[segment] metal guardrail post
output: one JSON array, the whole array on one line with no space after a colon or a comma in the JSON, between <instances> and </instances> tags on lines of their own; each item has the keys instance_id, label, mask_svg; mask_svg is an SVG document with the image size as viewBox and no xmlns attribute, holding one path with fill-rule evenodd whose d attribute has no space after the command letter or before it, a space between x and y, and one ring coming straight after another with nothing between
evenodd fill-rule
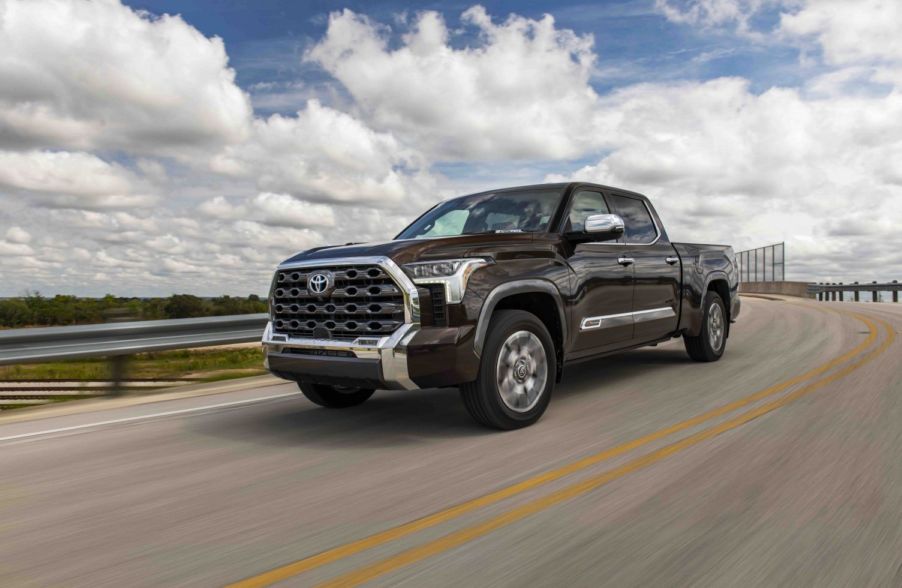
<instances>
[{"instance_id":1,"label":"metal guardrail post","mask_svg":"<svg viewBox=\"0 0 902 588\"><path fill-rule=\"evenodd\" d=\"M892 295L892 300L895 304L896 303L898 302L898 294L899 294L898 290L893 290ZM893 285L898 283L897 279L892 281Z\"/></svg>"},{"instance_id":2,"label":"metal guardrail post","mask_svg":"<svg viewBox=\"0 0 902 588\"><path fill-rule=\"evenodd\" d=\"M872 302L877 302L878 300L878 292L875 288L875 290L872 290ZM878 282L874 281L873 280L872 284L876 284Z\"/></svg>"},{"instance_id":3,"label":"metal guardrail post","mask_svg":"<svg viewBox=\"0 0 902 588\"><path fill-rule=\"evenodd\" d=\"M109 391L109 396L123 396L126 392L125 382L127 378L130 356L126 355L116 355L109 358L110 368L111 387Z\"/></svg>"}]
</instances>

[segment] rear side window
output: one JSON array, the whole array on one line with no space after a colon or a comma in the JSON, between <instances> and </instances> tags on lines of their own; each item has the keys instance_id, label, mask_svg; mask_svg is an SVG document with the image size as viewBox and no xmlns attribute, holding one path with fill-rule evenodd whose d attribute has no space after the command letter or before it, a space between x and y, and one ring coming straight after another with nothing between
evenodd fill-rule
<instances>
[{"instance_id":1,"label":"rear side window","mask_svg":"<svg viewBox=\"0 0 902 588\"><path fill-rule=\"evenodd\" d=\"M641 200L615 194L609 196L609 200L615 212L623 218L625 224L624 241L628 243L647 244L653 242L657 237L657 230L648 208Z\"/></svg>"}]
</instances>

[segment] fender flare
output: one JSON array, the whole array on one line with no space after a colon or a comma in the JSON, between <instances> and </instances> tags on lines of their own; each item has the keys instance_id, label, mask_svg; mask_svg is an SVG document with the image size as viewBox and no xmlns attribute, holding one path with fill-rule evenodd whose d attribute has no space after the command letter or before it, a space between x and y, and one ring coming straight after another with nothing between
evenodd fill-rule
<instances>
[{"instance_id":1,"label":"fender flare","mask_svg":"<svg viewBox=\"0 0 902 588\"><path fill-rule=\"evenodd\" d=\"M552 282L539 279L524 279L504 283L494 288L488 295L480 311L474 338L474 351L479 358L483 349L491 317L498 302L504 298L511 295L531 293L540 293L549 294L555 299L562 331L562 343L567 342L568 328L562 298L558 289Z\"/></svg>"}]
</instances>

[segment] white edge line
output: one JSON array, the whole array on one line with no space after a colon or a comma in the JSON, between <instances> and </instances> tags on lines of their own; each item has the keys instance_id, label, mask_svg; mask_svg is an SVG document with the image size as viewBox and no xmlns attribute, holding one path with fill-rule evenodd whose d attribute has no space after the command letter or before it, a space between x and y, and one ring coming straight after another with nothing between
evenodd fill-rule
<instances>
[{"instance_id":1,"label":"white edge line","mask_svg":"<svg viewBox=\"0 0 902 588\"><path fill-rule=\"evenodd\" d=\"M10 441L19 439L98 427L115 424L145 420L153 418L163 417L228 407L237 406L292 396L297 396L297 392L290 392L256 398L204 406L168 411L157 413L108 420L47 430L0 437L0 442Z\"/></svg>"}]
</instances>

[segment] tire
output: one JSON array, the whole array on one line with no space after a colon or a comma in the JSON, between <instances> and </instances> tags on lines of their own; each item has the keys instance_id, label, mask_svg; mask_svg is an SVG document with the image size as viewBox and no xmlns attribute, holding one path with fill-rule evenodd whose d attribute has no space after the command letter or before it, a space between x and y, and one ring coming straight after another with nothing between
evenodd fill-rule
<instances>
[{"instance_id":1,"label":"tire","mask_svg":"<svg viewBox=\"0 0 902 588\"><path fill-rule=\"evenodd\" d=\"M727 315L724 302L720 295L713 291L708 291L704 297L702 323L702 327L699 335L695 337L684 335L685 349L692 360L702 362L710 362L719 360L723 355L726 345L728 325L727 320Z\"/></svg>"},{"instance_id":2,"label":"tire","mask_svg":"<svg viewBox=\"0 0 902 588\"><path fill-rule=\"evenodd\" d=\"M496 429L509 430L524 427L535 423L546 410L554 388L557 371L557 358L552 338L544 324L533 314L519 310L500 310L493 313L476 381L461 386L461 395L465 406L470 414L479 424ZM500 382L499 372L505 376Z\"/></svg>"},{"instance_id":3,"label":"tire","mask_svg":"<svg viewBox=\"0 0 902 588\"><path fill-rule=\"evenodd\" d=\"M347 408L359 405L369 399L374 393L374 389L350 388L333 386L321 384L316 384L308 382L298 382L298 387L305 397L315 404L328 408Z\"/></svg>"}]
</instances>

